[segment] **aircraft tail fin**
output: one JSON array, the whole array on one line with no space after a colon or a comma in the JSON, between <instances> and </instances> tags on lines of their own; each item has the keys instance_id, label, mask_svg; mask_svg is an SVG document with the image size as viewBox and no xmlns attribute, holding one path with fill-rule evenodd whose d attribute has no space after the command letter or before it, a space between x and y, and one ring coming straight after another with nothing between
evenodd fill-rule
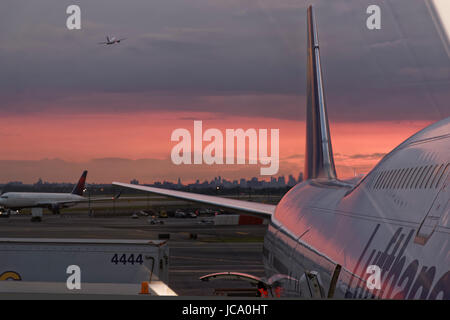
<instances>
[{"instance_id":1,"label":"aircraft tail fin","mask_svg":"<svg viewBox=\"0 0 450 320\"><path fill-rule=\"evenodd\" d=\"M85 184L87 173L89 171L85 170L82 174L77 184L74 188L71 193L76 195L80 195L81 196L85 187Z\"/></svg>"},{"instance_id":2,"label":"aircraft tail fin","mask_svg":"<svg viewBox=\"0 0 450 320\"><path fill-rule=\"evenodd\" d=\"M307 17L307 37L308 41L307 56L307 96L306 141L305 167L304 171L305 179L311 179L322 178L332 180L336 179L336 173L332 149L331 139L328 121L326 103L325 99L320 58L318 36L314 18L313 8L309 5Z\"/></svg>"}]
</instances>

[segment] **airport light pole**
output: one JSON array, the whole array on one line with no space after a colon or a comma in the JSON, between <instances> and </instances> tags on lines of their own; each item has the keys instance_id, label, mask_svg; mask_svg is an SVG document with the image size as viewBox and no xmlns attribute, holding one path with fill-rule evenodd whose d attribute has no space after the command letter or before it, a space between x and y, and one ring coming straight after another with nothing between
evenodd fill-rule
<instances>
[{"instance_id":1,"label":"airport light pole","mask_svg":"<svg viewBox=\"0 0 450 320\"><path fill-rule=\"evenodd\" d=\"M113 214L114 216L116 212L115 208L116 209L115 207L116 203L116 201L115 203L116 199L117 198L113 197ZM113 195L116 194L115 188L113 186Z\"/></svg>"},{"instance_id":2,"label":"airport light pole","mask_svg":"<svg viewBox=\"0 0 450 320\"><path fill-rule=\"evenodd\" d=\"M88 185L87 185L85 189L84 188L85 193L87 190L88 196L88 210L89 214L87 215L92 216L91 201L91 191Z\"/></svg>"}]
</instances>

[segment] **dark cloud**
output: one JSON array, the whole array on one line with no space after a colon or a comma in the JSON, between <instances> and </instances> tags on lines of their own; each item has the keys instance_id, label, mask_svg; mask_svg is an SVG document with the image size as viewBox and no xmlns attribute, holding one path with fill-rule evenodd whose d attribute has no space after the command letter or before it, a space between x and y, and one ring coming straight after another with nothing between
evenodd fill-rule
<instances>
[{"instance_id":1,"label":"dark cloud","mask_svg":"<svg viewBox=\"0 0 450 320\"><path fill-rule=\"evenodd\" d=\"M294 160L300 159L304 159L305 155L304 157L304 154L295 154L288 156L282 159L283 160L291 160L296 159Z\"/></svg>"},{"instance_id":2,"label":"dark cloud","mask_svg":"<svg viewBox=\"0 0 450 320\"><path fill-rule=\"evenodd\" d=\"M68 31L65 27L65 9L72 1L43 0L31 3L23 0L5 0L0 5L0 108L2 112L38 112L55 109L59 112L131 112L141 110L201 111L238 115L304 119L306 42L305 27L305 3L301 1L251 1L163 0L149 1L89 0L77 1L82 10L82 31ZM315 0L330 121L413 120L437 120L450 115L450 63L424 2L420 0ZM382 30L370 31L365 27L366 9L369 4L380 4L382 11ZM127 37L126 41L117 46L106 47L97 44L110 34Z\"/></svg>"},{"instance_id":3,"label":"dark cloud","mask_svg":"<svg viewBox=\"0 0 450 320\"><path fill-rule=\"evenodd\" d=\"M382 158L385 154L386 153L374 153L370 154L357 154L348 156L349 159L358 159L373 160L377 160Z\"/></svg>"}]
</instances>

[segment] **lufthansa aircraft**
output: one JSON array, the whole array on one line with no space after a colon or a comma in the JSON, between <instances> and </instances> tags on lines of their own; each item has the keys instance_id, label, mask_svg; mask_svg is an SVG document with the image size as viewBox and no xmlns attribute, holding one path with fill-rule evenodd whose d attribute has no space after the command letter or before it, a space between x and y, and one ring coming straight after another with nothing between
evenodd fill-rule
<instances>
[{"instance_id":1,"label":"lufthansa aircraft","mask_svg":"<svg viewBox=\"0 0 450 320\"><path fill-rule=\"evenodd\" d=\"M263 248L263 255L266 277L260 278L247 274L227 272L206 275L201 280L226 279L243 279L258 285L262 292L270 296L295 296L319 298L446 299L450 299L450 218L449 214L450 182L449 168L450 150L450 118L444 119L427 127L413 135L390 152L366 175L357 183L339 180L336 175L324 93L318 39L312 7L308 7L308 36L307 61L307 116L305 180L291 189L276 206L115 182L116 185L235 210L264 217L270 220Z\"/></svg>"},{"instance_id":2,"label":"lufthansa aircraft","mask_svg":"<svg viewBox=\"0 0 450 320\"><path fill-rule=\"evenodd\" d=\"M9 192L5 193L0 196L0 207L6 208L9 210L19 210L25 208L46 208L50 210L55 214L59 214L61 208L65 208L73 206L81 202L100 201L110 200L114 198L95 198L89 199L82 196L85 186L87 171L85 170L82 174L77 184L74 188L71 193L46 193L24 192ZM115 198L116 200L119 196L118 194Z\"/></svg>"}]
</instances>

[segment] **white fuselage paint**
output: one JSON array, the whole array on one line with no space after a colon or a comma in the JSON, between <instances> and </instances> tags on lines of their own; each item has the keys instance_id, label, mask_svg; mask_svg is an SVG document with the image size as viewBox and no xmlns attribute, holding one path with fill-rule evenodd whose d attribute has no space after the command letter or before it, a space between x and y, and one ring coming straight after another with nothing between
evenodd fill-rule
<instances>
[{"instance_id":1,"label":"white fuselage paint","mask_svg":"<svg viewBox=\"0 0 450 320\"><path fill-rule=\"evenodd\" d=\"M67 207L71 206L75 204L75 202L83 201L85 198L81 196L69 193L44 193L22 192L10 192L0 195L0 206L3 207L13 209L18 209L34 207L48 207L48 205L41 205L44 203L48 204L62 202L67 202L74 201L74 203L66 203L62 206Z\"/></svg>"},{"instance_id":2,"label":"white fuselage paint","mask_svg":"<svg viewBox=\"0 0 450 320\"><path fill-rule=\"evenodd\" d=\"M281 288L282 296L327 297L333 273L338 264L342 267L336 286L334 297L364 298L369 297L392 298L450 299L450 219L449 215L450 181L450 117L424 129L405 141L382 159L379 164L354 187L340 187L323 180L309 180L299 184L290 190L279 203L271 220L264 244L263 256L267 277L279 274L289 275L275 285ZM368 290L366 283L370 274L365 272L370 264L381 268L381 290ZM314 275L319 283L320 290L314 290L314 282L308 279L308 275Z\"/></svg>"}]
</instances>

